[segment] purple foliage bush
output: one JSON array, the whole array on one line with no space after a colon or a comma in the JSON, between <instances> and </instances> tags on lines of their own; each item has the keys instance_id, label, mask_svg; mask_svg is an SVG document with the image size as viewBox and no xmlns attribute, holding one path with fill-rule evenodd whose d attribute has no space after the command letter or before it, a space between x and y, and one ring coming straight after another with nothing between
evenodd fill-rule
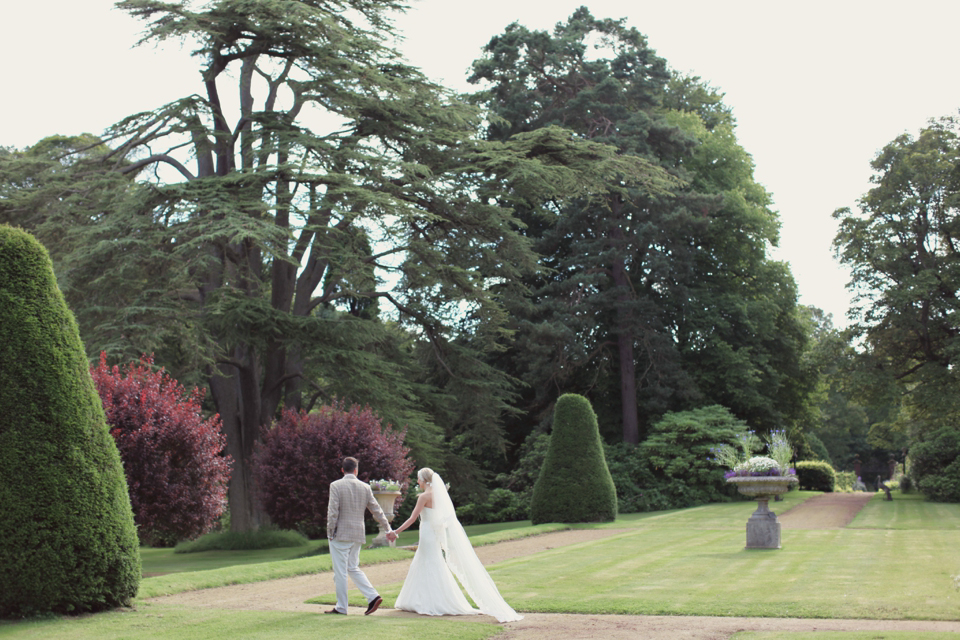
<instances>
[{"instance_id":1,"label":"purple foliage bush","mask_svg":"<svg viewBox=\"0 0 960 640\"><path fill-rule=\"evenodd\" d=\"M369 408L355 406L345 409L341 401L312 412L286 410L273 427L264 431L262 441L256 445L253 457L253 472L261 504L273 523L282 528L297 530L310 537L323 537L325 532L330 483L342 477L341 464L344 457L353 456L359 460L358 478L365 481L384 479L399 481L403 493L397 501L403 501L415 463L407 458L410 450L404 446L405 431L382 426L379 417Z\"/></svg>"},{"instance_id":2,"label":"purple foliage bush","mask_svg":"<svg viewBox=\"0 0 960 640\"><path fill-rule=\"evenodd\" d=\"M122 459L135 521L142 545L171 546L179 541L194 538L211 530L226 508L226 496L231 464L230 457L223 454L226 443L218 414L204 420L201 409L202 391L197 388L188 393L177 381L161 370L153 372L153 358L144 356L139 363L130 363L121 371L119 367L107 367L105 354L101 354L99 364L90 370L104 407L107 422Z\"/></svg>"}]
</instances>

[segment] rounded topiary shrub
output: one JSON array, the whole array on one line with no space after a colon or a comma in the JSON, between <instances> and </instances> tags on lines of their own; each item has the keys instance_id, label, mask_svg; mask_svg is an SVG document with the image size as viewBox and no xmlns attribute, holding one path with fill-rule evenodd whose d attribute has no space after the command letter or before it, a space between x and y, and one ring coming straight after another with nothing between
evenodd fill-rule
<instances>
[{"instance_id":1,"label":"rounded topiary shrub","mask_svg":"<svg viewBox=\"0 0 960 640\"><path fill-rule=\"evenodd\" d=\"M795 469L798 477L799 488L803 490L807 490L827 492L832 492L835 490L836 476L834 469L829 463L821 461L800 461L796 463Z\"/></svg>"},{"instance_id":2,"label":"rounded topiary shrub","mask_svg":"<svg viewBox=\"0 0 960 640\"><path fill-rule=\"evenodd\" d=\"M31 235L0 224L0 586L0 617L20 617L48 613L79 613L129 604L138 589L141 569L138 544L121 461L106 424L102 406L92 381L77 326L58 288L47 252Z\"/></svg>"},{"instance_id":3,"label":"rounded topiary shrub","mask_svg":"<svg viewBox=\"0 0 960 640\"><path fill-rule=\"evenodd\" d=\"M544 463L534 487L530 510L531 521L535 524L550 522L593 522L615 520L618 510L616 489L605 459L603 445L599 433L596 416L588 400L578 394L565 394L558 399L554 412L552 436Z\"/></svg>"}]
</instances>

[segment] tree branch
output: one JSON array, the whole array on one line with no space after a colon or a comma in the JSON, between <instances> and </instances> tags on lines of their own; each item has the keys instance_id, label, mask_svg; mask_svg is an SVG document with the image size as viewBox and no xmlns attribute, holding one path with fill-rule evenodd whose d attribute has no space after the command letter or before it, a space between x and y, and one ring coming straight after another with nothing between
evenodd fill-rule
<instances>
[{"instance_id":1,"label":"tree branch","mask_svg":"<svg viewBox=\"0 0 960 640\"><path fill-rule=\"evenodd\" d=\"M126 174L137 171L147 165L162 162L166 162L175 168L189 180L194 180L195 176L182 164L174 158L165 154L155 154L136 162L121 169L119 173Z\"/></svg>"}]
</instances>

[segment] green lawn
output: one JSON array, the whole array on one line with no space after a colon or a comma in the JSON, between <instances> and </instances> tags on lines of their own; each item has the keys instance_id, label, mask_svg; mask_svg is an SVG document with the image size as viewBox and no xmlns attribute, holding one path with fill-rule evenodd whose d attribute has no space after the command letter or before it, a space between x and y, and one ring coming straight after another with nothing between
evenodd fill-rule
<instances>
[{"instance_id":1,"label":"green lawn","mask_svg":"<svg viewBox=\"0 0 960 640\"><path fill-rule=\"evenodd\" d=\"M957 516L958 504L934 503L928 502L919 494L902 494L894 492L892 502L882 499L882 494L877 494L856 517L849 527L853 528L874 529L923 530L934 529L960 531L960 520Z\"/></svg>"},{"instance_id":2,"label":"green lawn","mask_svg":"<svg viewBox=\"0 0 960 640\"><path fill-rule=\"evenodd\" d=\"M43 640L131 640L144 638L164 640L235 640L253 638L260 640L313 640L338 637L372 640L395 640L407 638L422 640L461 638L469 640L489 638L503 628L473 617L441 618L392 618L381 616L328 616L305 613L238 611L207 609L200 610L153 604L139 604L135 610L117 611L79 617L0 624L0 638Z\"/></svg>"},{"instance_id":3,"label":"green lawn","mask_svg":"<svg viewBox=\"0 0 960 640\"><path fill-rule=\"evenodd\" d=\"M140 548L143 576L148 577L164 573L202 571L226 567L294 559L310 555L321 545L318 541L303 546L247 551L206 551L194 553L175 553L171 548Z\"/></svg>"},{"instance_id":4,"label":"green lawn","mask_svg":"<svg viewBox=\"0 0 960 640\"><path fill-rule=\"evenodd\" d=\"M251 564L222 566L218 568L204 571L185 571L146 578L141 581L138 598L147 598L178 593L191 590L285 578L332 570L330 555L318 555L298 559ZM411 557L413 553L403 549L388 547L364 551L361 556L361 561L366 565L403 559ZM234 551L218 552L230 555L241 553Z\"/></svg>"},{"instance_id":5,"label":"green lawn","mask_svg":"<svg viewBox=\"0 0 960 640\"><path fill-rule=\"evenodd\" d=\"M754 505L750 502L714 505L634 519L629 531L614 537L504 562L490 571L502 591L513 595L507 599L520 611L739 616L958 620L960 597L952 577L960 572L960 505L936 504L901 496L891 504L876 495L863 514L874 528L783 531L781 550L745 550L745 522ZM812 494L792 491L785 502L770 505L779 512ZM903 530L904 522L914 522L918 528ZM893 517L899 508L909 515Z\"/></svg>"},{"instance_id":6,"label":"green lawn","mask_svg":"<svg viewBox=\"0 0 960 640\"><path fill-rule=\"evenodd\" d=\"M745 550L745 524L756 503L736 502L665 512L624 515L613 523L582 525L576 527L622 529L612 537L517 558L492 567L491 573L507 600L519 611L693 615L960 620L960 594L952 577L960 573L960 505L935 504L895 493L896 500L886 503L878 493L850 527L840 530L784 530L781 550ZM366 638L431 637L485 638L497 633L500 627L470 619L431 619L352 616L330 620L326 616L242 611L193 610L140 602L135 610L87 616L0 624L0 638L80 638L175 637L179 640L255 637L301 638L360 633ZM316 572L330 568L327 555L240 565L261 552L205 552L225 554L218 560L198 554L155 554L149 549L144 564L179 573L143 579L141 597L202 587ZM471 528L476 544L563 528L562 524L531 528L527 522L503 527ZM833 638L835 634L739 634L739 638L808 640ZM397 549L363 551L364 564L409 556L409 552ZM778 514L816 493L790 491L784 502L770 504ZM864 638L939 638L942 634L899 634L842 635L845 640ZM401 585L379 585L387 607L392 605ZM230 561L233 565L200 571L200 565ZM296 548L277 551L298 554Z\"/></svg>"}]
</instances>

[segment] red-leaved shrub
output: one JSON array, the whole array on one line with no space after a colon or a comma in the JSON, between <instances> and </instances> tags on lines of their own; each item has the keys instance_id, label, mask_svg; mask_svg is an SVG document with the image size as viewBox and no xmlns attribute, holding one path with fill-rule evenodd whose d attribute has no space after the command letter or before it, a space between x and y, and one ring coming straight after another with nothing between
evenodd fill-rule
<instances>
[{"instance_id":1,"label":"red-leaved shrub","mask_svg":"<svg viewBox=\"0 0 960 640\"><path fill-rule=\"evenodd\" d=\"M204 421L201 412L202 391L196 388L188 394L179 383L162 370L152 371L153 358L145 356L121 370L106 365L106 355L102 352L98 366L90 369L103 404L107 421L122 458L135 520L142 544L166 546L207 533L224 513L231 462L223 453L226 442L218 414Z\"/></svg>"},{"instance_id":2,"label":"red-leaved shrub","mask_svg":"<svg viewBox=\"0 0 960 640\"><path fill-rule=\"evenodd\" d=\"M286 410L271 429L264 431L262 442L257 444L253 458L253 471L262 505L274 524L282 528L298 530L310 537L322 537L325 532L330 483L342 477L341 464L344 457L353 456L359 460L358 478L364 481L386 479L400 481L404 491L415 464L406 458L410 450L403 446L405 431L381 426L379 417L369 408L352 406L348 411L340 401L311 413Z\"/></svg>"}]
</instances>

